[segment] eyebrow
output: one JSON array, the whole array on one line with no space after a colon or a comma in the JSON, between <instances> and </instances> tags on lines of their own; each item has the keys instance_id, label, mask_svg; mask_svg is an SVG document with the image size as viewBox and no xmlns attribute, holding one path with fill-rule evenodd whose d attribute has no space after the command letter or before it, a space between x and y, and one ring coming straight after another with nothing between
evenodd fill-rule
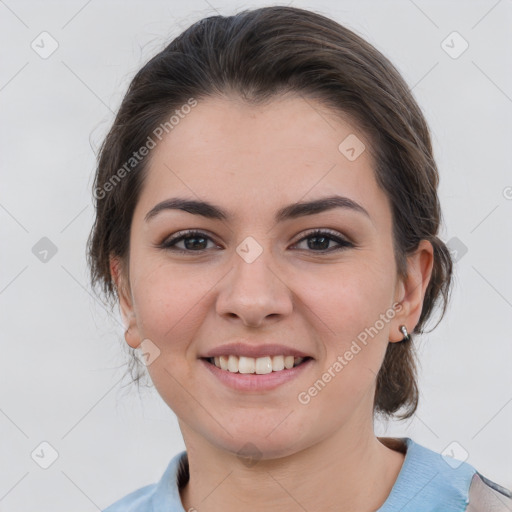
<instances>
[{"instance_id":1,"label":"eyebrow","mask_svg":"<svg viewBox=\"0 0 512 512\"><path fill-rule=\"evenodd\" d=\"M362 205L347 197L335 195L318 199L307 202L294 203L282 208L275 214L275 222L282 222L301 217L320 213L337 208L341 208L351 210L366 216L371 220L369 213ZM164 200L156 205L146 214L145 219L146 222L152 219L159 213L166 210L181 210L193 214L202 216L206 218L220 220L230 220L234 215L209 202L176 197Z\"/></svg>"}]
</instances>

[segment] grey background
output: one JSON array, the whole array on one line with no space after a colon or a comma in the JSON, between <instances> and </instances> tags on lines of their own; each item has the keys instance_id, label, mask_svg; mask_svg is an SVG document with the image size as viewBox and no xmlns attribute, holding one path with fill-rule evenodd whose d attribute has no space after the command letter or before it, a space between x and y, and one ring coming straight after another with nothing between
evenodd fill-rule
<instances>
[{"instance_id":1,"label":"grey background","mask_svg":"<svg viewBox=\"0 0 512 512\"><path fill-rule=\"evenodd\" d=\"M111 318L89 291L84 245L92 222L91 185L95 162L94 153L108 129L131 77L140 66L187 26L206 15L227 14L271 3L190 0L184 8L177 0L148 2L101 0L58 2L0 0L0 70L1 153L0 223L2 246L0 253L0 299L2 347L0 362L0 511L53 510L97 511L133 490L158 480L173 455L184 448L175 417L151 388L140 395L123 380L125 353L119 317ZM306 2L295 0L291 5L314 9L354 29L390 58L408 81L431 126L441 178L440 196L444 211L443 239L458 250L455 287L449 312L436 330L416 340L421 364L421 404L414 418L406 422L375 425L378 435L408 436L438 452L453 449L486 476L512 489L512 337L510 325L512 302L512 173L510 148L512 139L511 1L324 1ZM440 44L455 30L470 44L458 58L450 57ZM41 40L43 30L59 43L56 52L44 59L30 46L33 41L48 50L52 40ZM46 470L31 458L48 462L51 451L39 445L44 440L56 449L59 458ZM454 40L452 52L461 48L460 41Z\"/></svg>"}]
</instances>

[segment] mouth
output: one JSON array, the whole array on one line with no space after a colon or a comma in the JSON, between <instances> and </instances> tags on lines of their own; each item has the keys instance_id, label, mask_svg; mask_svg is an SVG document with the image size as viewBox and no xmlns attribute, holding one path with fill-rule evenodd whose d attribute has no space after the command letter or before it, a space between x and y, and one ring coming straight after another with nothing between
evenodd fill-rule
<instances>
[{"instance_id":1,"label":"mouth","mask_svg":"<svg viewBox=\"0 0 512 512\"><path fill-rule=\"evenodd\" d=\"M266 356L257 358L232 355L221 355L221 356L201 358L205 361L223 371L231 373L261 375L282 372L302 365L313 358L309 357L295 357L291 355L286 356L282 355Z\"/></svg>"}]
</instances>

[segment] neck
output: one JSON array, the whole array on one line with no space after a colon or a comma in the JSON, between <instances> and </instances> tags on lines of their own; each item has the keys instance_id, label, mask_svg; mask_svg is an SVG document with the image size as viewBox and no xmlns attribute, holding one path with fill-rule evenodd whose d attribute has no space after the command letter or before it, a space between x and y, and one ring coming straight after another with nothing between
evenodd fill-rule
<instances>
[{"instance_id":1,"label":"neck","mask_svg":"<svg viewBox=\"0 0 512 512\"><path fill-rule=\"evenodd\" d=\"M306 510L369 511L377 510L387 498L402 466L404 455L385 446L373 433L373 429L362 429L360 424L355 428L345 428L325 440L292 455L276 459L260 460L250 466L244 464L236 455L214 447L206 441L195 438L193 443L186 443L189 463L190 477L188 484L181 490L181 498L185 510L195 509L207 512L237 512L241 509L255 511L273 509L302 512Z\"/></svg>"}]
</instances>

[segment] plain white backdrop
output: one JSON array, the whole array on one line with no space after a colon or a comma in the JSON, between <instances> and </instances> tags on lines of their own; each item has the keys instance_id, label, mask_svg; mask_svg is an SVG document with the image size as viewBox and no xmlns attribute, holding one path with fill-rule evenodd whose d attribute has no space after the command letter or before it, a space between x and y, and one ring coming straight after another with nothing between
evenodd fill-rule
<instances>
[{"instance_id":1,"label":"plain white backdrop","mask_svg":"<svg viewBox=\"0 0 512 512\"><path fill-rule=\"evenodd\" d=\"M226 15L272 3L217 0L155 1L72 0L67 2L0 0L0 127L1 161L0 216L2 243L0 258L0 300L2 344L0 363L0 511L98 511L131 491L158 480L173 455L184 448L175 416L151 388L139 395L123 376L127 357L118 316L111 317L90 292L84 249L93 218L91 191L95 154L134 73L178 33L200 18L218 13ZM431 333L415 340L419 354L421 401L417 414L410 421L375 424L378 435L407 436L440 453L449 446L491 480L512 489L512 180L512 4L510 0L461 1L294 1L290 5L317 10L356 31L391 59L412 88L432 130L435 154L441 175L440 196L444 217L442 236L458 252L452 301L443 322Z\"/></svg>"}]
</instances>

